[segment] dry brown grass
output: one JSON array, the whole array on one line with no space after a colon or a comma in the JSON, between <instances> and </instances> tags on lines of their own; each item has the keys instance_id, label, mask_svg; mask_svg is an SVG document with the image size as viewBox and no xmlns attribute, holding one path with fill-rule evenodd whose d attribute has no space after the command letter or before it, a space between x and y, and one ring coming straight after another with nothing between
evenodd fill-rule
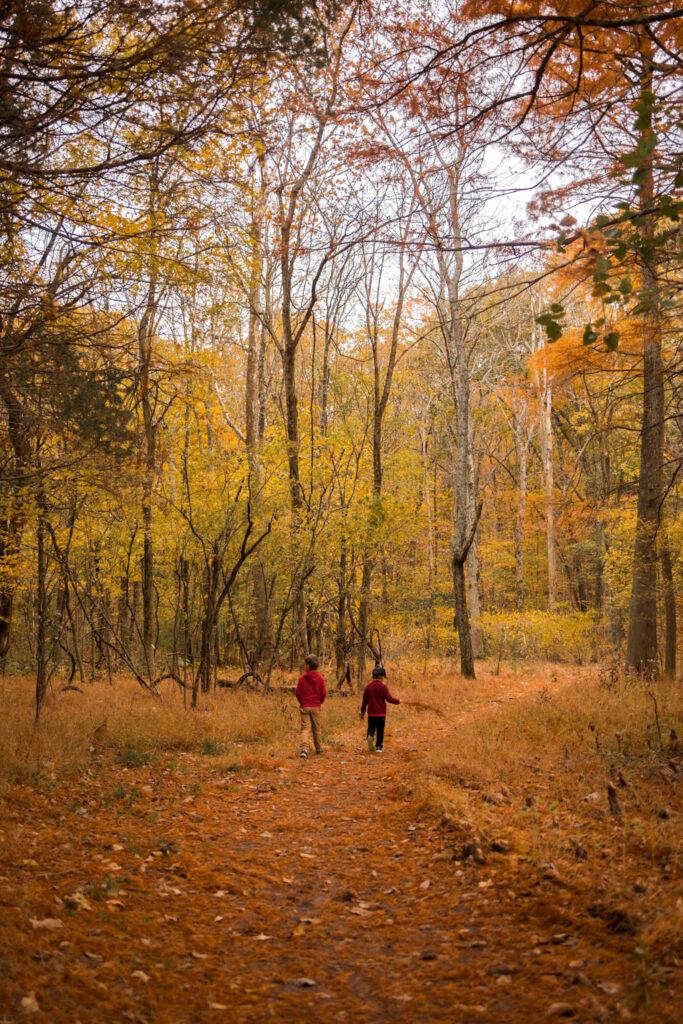
<instances>
[{"instance_id":1,"label":"dry brown grass","mask_svg":"<svg viewBox=\"0 0 683 1024\"><path fill-rule=\"evenodd\" d=\"M480 788L509 783L522 769L547 778L552 774L559 790L569 790L579 778L583 788L601 785L610 770L657 759L660 746L666 747L670 728L681 721L680 687L662 683L653 688L613 675L546 664L528 665L513 670L504 666L498 675L488 663L478 666L477 681L464 680L451 662L434 660L423 666L388 663L388 686L407 703L389 710L389 726L402 736L409 735L416 722L436 724L432 743L420 753L424 783L434 789L462 778ZM166 682L161 702L152 698L132 680L121 676L113 684L95 683L82 692L61 692L58 682L49 693L37 729L33 722L33 681L27 676L0 678L0 701L4 710L0 725L0 773L6 777L44 764L61 769L86 764L93 754L114 756L130 751L145 755L182 751L237 756L245 748L284 757L296 747L297 707L294 697L284 689L297 678L284 675L276 680L277 688L269 697L245 690L221 690L200 698L199 708L193 713L184 706L182 691ZM347 742L363 733L358 721L359 698L332 694L325 707L325 729L329 743Z\"/></svg>"},{"instance_id":2,"label":"dry brown grass","mask_svg":"<svg viewBox=\"0 0 683 1024\"><path fill-rule=\"evenodd\" d=\"M650 685L621 675L586 670L546 668L497 676L483 670L468 695L463 694L454 734L435 742L424 758L426 771L437 776L449 772L485 786L508 783L526 769L557 782L557 788L571 788L578 779L584 786L604 784L607 774L640 770L647 765L655 765L672 748L671 729L681 731L683 701L679 684L665 681ZM490 704L485 713L468 714L482 699Z\"/></svg>"},{"instance_id":3,"label":"dry brown grass","mask_svg":"<svg viewBox=\"0 0 683 1024\"><path fill-rule=\"evenodd\" d=\"M117 757L134 765L168 752L206 753L239 765L266 757L284 757L295 748L298 735L297 704L291 693L276 691L267 696L246 690L220 690L200 698L198 710L192 712L184 705L182 691L165 683L162 700L156 700L129 678L117 678L112 685L98 681L81 692L61 692L60 683L54 686L46 699L37 728L34 724L34 683L28 676L13 676L0 679L0 705L4 710L0 723L0 779L84 766L94 757ZM335 697L326 704L324 732L329 736L349 725L351 710L357 711L357 701Z\"/></svg>"}]
</instances>

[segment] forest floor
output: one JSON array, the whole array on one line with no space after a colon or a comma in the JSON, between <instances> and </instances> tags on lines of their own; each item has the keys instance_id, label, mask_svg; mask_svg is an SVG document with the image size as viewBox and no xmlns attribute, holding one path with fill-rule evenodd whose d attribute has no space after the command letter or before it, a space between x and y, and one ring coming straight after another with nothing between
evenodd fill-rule
<instances>
[{"instance_id":1,"label":"forest floor","mask_svg":"<svg viewBox=\"0 0 683 1024\"><path fill-rule=\"evenodd\" d=\"M321 757L297 758L295 739L242 759L183 751L146 759L133 749L113 760L96 750L87 768L14 776L0 797L0 1023L46 1020L58 1024L241 1022L525 1022L549 1020L672 1022L680 1020L682 895L678 776L683 770L676 751L611 766L622 773L621 815L609 814L606 789L591 791L592 772L586 759L577 777L573 747L554 773L537 754L491 778L464 777L456 763L472 764L468 737L494 735L509 743L529 707L536 715L569 685L569 677L517 675L487 684L441 716L426 708L391 708L384 753L372 755L365 747L355 699L331 698L343 711Z\"/></svg>"}]
</instances>

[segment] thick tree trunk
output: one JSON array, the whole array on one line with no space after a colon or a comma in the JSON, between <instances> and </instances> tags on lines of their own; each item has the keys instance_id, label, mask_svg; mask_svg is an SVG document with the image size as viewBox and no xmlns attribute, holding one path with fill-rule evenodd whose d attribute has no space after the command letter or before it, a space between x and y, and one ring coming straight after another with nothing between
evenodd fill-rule
<instances>
[{"instance_id":1,"label":"thick tree trunk","mask_svg":"<svg viewBox=\"0 0 683 1024\"><path fill-rule=\"evenodd\" d=\"M207 586L205 610L201 628L201 642L200 663L198 674L201 681L201 687L202 693L208 693L211 688L212 672L215 664L216 640L216 634L218 622L218 597L219 579L221 568L221 560L215 553L207 568Z\"/></svg>"},{"instance_id":2,"label":"thick tree trunk","mask_svg":"<svg viewBox=\"0 0 683 1024\"><path fill-rule=\"evenodd\" d=\"M33 455L31 444L31 422L4 374L0 373L0 396L6 411L6 426L14 456L11 490L3 521L0 524L0 658L9 652L14 595L17 581L15 562L19 554L25 525L24 496L34 477L31 471Z\"/></svg>"},{"instance_id":3,"label":"thick tree trunk","mask_svg":"<svg viewBox=\"0 0 683 1024\"><path fill-rule=\"evenodd\" d=\"M474 657L472 645L467 604L467 592L465 576L465 559L461 558L459 553L452 551L452 567L454 591L455 619L459 640L461 673L466 678L475 679Z\"/></svg>"},{"instance_id":4,"label":"thick tree trunk","mask_svg":"<svg viewBox=\"0 0 683 1024\"><path fill-rule=\"evenodd\" d=\"M660 344L658 331L654 329L645 343L644 364L644 391L636 533L627 651L627 666L642 674L657 674L659 670L657 626L657 538L659 527L662 470L664 394Z\"/></svg>"},{"instance_id":5,"label":"thick tree trunk","mask_svg":"<svg viewBox=\"0 0 683 1024\"><path fill-rule=\"evenodd\" d=\"M663 529L661 539L661 565L663 588L664 623L665 633L665 651L664 668L665 674L669 679L674 679L676 674L677 635L677 621L676 592L673 574L673 570L668 531Z\"/></svg>"},{"instance_id":6,"label":"thick tree trunk","mask_svg":"<svg viewBox=\"0 0 683 1024\"><path fill-rule=\"evenodd\" d=\"M660 672L657 628L657 572L658 558L657 545L661 511L664 426L664 383L661 348L661 326L657 269L652 252L646 256L643 244L641 259L643 293L646 297L647 307L643 315L643 397L636 533L626 661L627 667L645 675L656 675ZM643 214L642 236L646 242L654 237L654 225L648 213L653 204L654 188L651 156L645 165L645 179L640 187L640 208ZM651 47L647 40L643 76L643 93L650 93L652 88ZM653 129L643 128L643 138L646 143Z\"/></svg>"},{"instance_id":7,"label":"thick tree trunk","mask_svg":"<svg viewBox=\"0 0 683 1024\"><path fill-rule=\"evenodd\" d=\"M457 452L454 479L454 528L451 543L451 558L454 588L455 623L459 638L461 667L462 674L467 678L475 678L471 623L467 599L467 587L465 575L465 564L474 536L474 531L467 540L471 524L469 495L470 491L469 418L469 377L462 326L459 320L458 311L451 306L452 312L450 361L452 391L454 396Z\"/></svg>"},{"instance_id":8,"label":"thick tree trunk","mask_svg":"<svg viewBox=\"0 0 683 1024\"><path fill-rule=\"evenodd\" d=\"M457 248L457 243L461 241L459 198L459 175L465 160L465 151L461 150L455 166L449 170L450 245L456 245L456 254L451 265L443 251L437 248L442 291L440 310L440 326L449 373L455 423L454 433L456 449L455 470L453 476L453 532L450 548L454 587L455 622L460 644L461 671L468 678L474 678L474 660L471 623L467 601L467 585L465 581L465 563L476 533L478 515L473 516L474 500L472 473L472 445L470 415L470 371L468 347L459 289L463 268L462 250Z\"/></svg>"},{"instance_id":9,"label":"thick tree trunk","mask_svg":"<svg viewBox=\"0 0 683 1024\"><path fill-rule=\"evenodd\" d=\"M0 578L0 657L6 656L10 647L10 641L14 594L16 583L14 567L14 560L18 554L23 530L23 518L9 517L0 527L0 564L2 571Z\"/></svg>"}]
</instances>

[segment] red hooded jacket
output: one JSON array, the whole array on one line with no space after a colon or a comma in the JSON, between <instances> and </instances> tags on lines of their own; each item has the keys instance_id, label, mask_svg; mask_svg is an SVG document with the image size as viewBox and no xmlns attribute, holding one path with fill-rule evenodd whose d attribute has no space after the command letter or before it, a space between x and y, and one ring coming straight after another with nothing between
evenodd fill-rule
<instances>
[{"instance_id":1,"label":"red hooded jacket","mask_svg":"<svg viewBox=\"0 0 683 1024\"><path fill-rule=\"evenodd\" d=\"M382 679L376 678L366 685L363 695L361 710L362 715L367 707L368 717L386 717L386 703L396 704L400 704L400 700L391 695L387 686Z\"/></svg>"},{"instance_id":2,"label":"red hooded jacket","mask_svg":"<svg viewBox=\"0 0 683 1024\"><path fill-rule=\"evenodd\" d=\"M323 677L317 670L309 670L299 677L295 693L301 708L311 708L320 707L324 701L327 695L326 685Z\"/></svg>"}]
</instances>

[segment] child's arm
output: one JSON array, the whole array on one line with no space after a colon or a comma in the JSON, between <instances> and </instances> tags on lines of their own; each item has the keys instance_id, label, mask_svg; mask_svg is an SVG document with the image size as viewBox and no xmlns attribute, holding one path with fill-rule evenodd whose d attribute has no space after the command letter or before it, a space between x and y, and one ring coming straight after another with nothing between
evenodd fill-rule
<instances>
[{"instance_id":1,"label":"child's arm","mask_svg":"<svg viewBox=\"0 0 683 1024\"><path fill-rule=\"evenodd\" d=\"M361 719L363 718L368 702L367 687L366 687L363 694L362 705L361 704L360 715Z\"/></svg>"}]
</instances>

